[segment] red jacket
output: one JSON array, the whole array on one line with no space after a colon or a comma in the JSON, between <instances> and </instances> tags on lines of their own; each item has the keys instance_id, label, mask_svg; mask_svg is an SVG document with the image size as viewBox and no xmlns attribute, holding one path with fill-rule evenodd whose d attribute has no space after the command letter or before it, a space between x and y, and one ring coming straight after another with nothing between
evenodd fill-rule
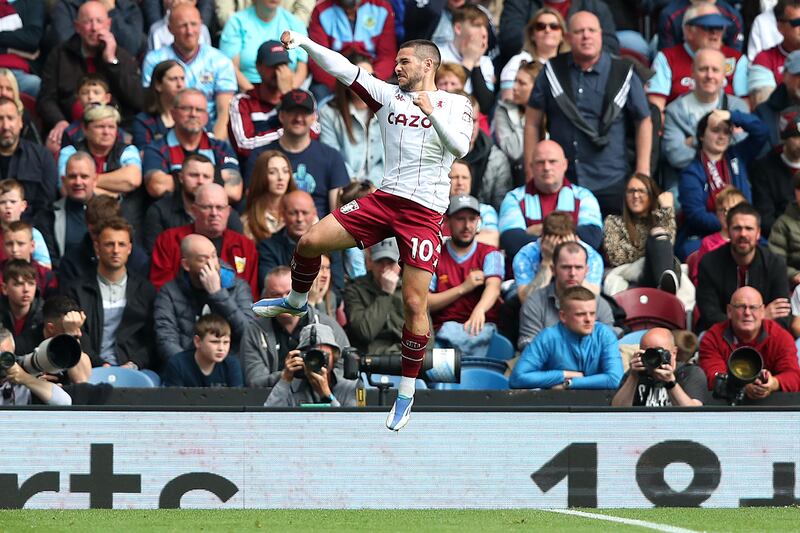
<instances>
[{"instance_id":1,"label":"red jacket","mask_svg":"<svg viewBox=\"0 0 800 533\"><path fill-rule=\"evenodd\" d=\"M175 278L180 269L181 256L180 247L181 240L190 234L194 233L194 223L164 230L158 237L155 244L151 261L150 280L157 290L163 285ZM249 284L254 300L258 295L258 254L254 243L248 238L237 232L226 229L223 233L223 238L221 250L221 260L235 268L237 276Z\"/></svg>"},{"instance_id":2,"label":"red jacket","mask_svg":"<svg viewBox=\"0 0 800 533\"><path fill-rule=\"evenodd\" d=\"M727 373L727 360L731 352L736 348L743 346L748 346L757 350L763 357L765 369L769 370L778 380L781 386L780 390L786 392L800 392L800 366L798 362L797 348L791 335L776 322L772 320L764 319L761 331L754 341L748 342L739 341L735 336L728 320L716 324L706 331L700 344L700 353L699 364L706 374L710 390L716 373Z\"/></svg>"}]
</instances>

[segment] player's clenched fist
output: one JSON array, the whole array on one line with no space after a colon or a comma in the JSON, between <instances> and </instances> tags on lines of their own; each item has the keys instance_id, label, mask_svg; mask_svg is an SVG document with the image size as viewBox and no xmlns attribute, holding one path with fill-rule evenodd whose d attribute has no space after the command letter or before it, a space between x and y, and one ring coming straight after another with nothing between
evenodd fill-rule
<instances>
[{"instance_id":1,"label":"player's clenched fist","mask_svg":"<svg viewBox=\"0 0 800 533\"><path fill-rule=\"evenodd\" d=\"M280 40L283 45L285 49L289 50L295 48L298 44L295 39L295 37L292 31L287 30L282 33Z\"/></svg>"},{"instance_id":2,"label":"player's clenched fist","mask_svg":"<svg viewBox=\"0 0 800 533\"><path fill-rule=\"evenodd\" d=\"M431 114L433 110L433 107L427 92L418 92L412 99L413 103L420 108L420 109L426 116Z\"/></svg>"}]
</instances>

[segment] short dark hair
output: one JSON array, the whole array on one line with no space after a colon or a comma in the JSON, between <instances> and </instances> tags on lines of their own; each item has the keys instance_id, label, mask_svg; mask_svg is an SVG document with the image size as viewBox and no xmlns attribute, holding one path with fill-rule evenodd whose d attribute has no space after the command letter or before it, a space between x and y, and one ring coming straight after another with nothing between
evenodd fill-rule
<instances>
[{"instance_id":1,"label":"short dark hair","mask_svg":"<svg viewBox=\"0 0 800 533\"><path fill-rule=\"evenodd\" d=\"M231 336L231 329L230 325L220 314L210 313L200 317L196 322L194 328L194 334L203 339L207 334L212 334L218 337Z\"/></svg>"},{"instance_id":2,"label":"short dark hair","mask_svg":"<svg viewBox=\"0 0 800 533\"><path fill-rule=\"evenodd\" d=\"M467 22L474 24L482 24L488 28L490 20L487 14L477 4L467 3L453 13L452 20L452 24Z\"/></svg>"},{"instance_id":3,"label":"short dark hair","mask_svg":"<svg viewBox=\"0 0 800 533\"><path fill-rule=\"evenodd\" d=\"M213 165L214 163L211 159L206 156L202 154L197 153L193 153L185 157L182 164L182 169L188 162L195 161L200 163L211 164Z\"/></svg>"},{"instance_id":4,"label":"short dark hair","mask_svg":"<svg viewBox=\"0 0 800 533\"><path fill-rule=\"evenodd\" d=\"M6 179L0 180L0 195L6 194L10 192L15 191L19 192L21 200L25 200L25 190L23 185L18 181L12 178L8 178Z\"/></svg>"},{"instance_id":5,"label":"short dark hair","mask_svg":"<svg viewBox=\"0 0 800 533\"><path fill-rule=\"evenodd\" d=\"M85 86L99 86L103 88L105 92L110 93L110 86L106 78L103 74L95 72L96 73L89 73L81 78L76 89L78 91Z\"/></svg>"},{"instance_id":6,"label":"short dark hair","mask_svg":"<svg viewBox=\"0 0 800 533\"><path fill-rule=\"evenodd\" d=\"M94 229L94 233L98 239L104 230L109 229L116 231L126 231L129 236L129 240L133 242L133 227L127 220L122 217L112 217L100 221Z\"/></svg>"},{"instance_id":7,"label":"short dark hair","mask_svg":"<svg viewBox=\"0 0 800 533\"><path fill-rule=\"evenodd\" d=\"M121 208L118 199L109 195L99 194L95 194L89 201L86 208L85 217L87 225L92 227L95 232L97 227L102 221L112 218L121 216Z\"/></svg>"},{"instance_id":8,"label":"short dark hair","mask_svg":"<svg viewBox=\"0 0 800 533\"><path fill-rule=\"evenodd\" d=\"M576 230L575 222L571 214L564 211L553 211L546 216L543 221L542 236L553 235L561 237L569 236L575 234Z\"/></svg>"},{"instance_id":9,"label":"short dark hair","mask_svg":"<svg viewBox=\"0 0 800 533\"><path fill-rule=\"evenodd\" d=\"M596 301L596 295L590 290L585 287L579 285L565 289L559 298L562 308L567 301Z\"/></svg>"},{"instance_id":10,"label":"short dark hair","mask_svg":"<svg viewBox=\"0 0 800 533\"><path fill-rule=\"evenodd\" d=\"M775 17L778 22L785 20L785 12L787 7L792 7L796 8L800 7L800 0L779 0L774 7L773 10Z\"/></svg>"},{"instance_id":11,"label":"short dark hair","mask_svg":"<svg viewBox=\"0 0 800 533\"><path fill-rule=\"evenodd\" d=\"M11 280L15 281L20 280L36 282L36 268L30 263L21 259L9 259L3 267L3 279L6 284Z\"/></svg>"},{"instance_id":12,"label":"short dark hair","mask_svg":"<svg viewBox=\"0 0 800 533\"><path fill-rule=\"evenodd\" d=\"M33 239L33 226L29 222L22 220L17 220L9 223L6 231L9 232L28 231Z\"/></svg>"},{"instance_id":13,"label":"short dark hair","mask_svg":"<svg viewBox=\"0 0 800 533\"><path fill-rule=\"evenodd\" d=\"M430 40L420 39L413 39L405 42L398 47L398 50L404 48L413 48L416 57L421 61L428 58L432 59L434 63L434 70L438 69L441 63L441 54L437 45Z\"/></svg>"},{"instance_id":14,"label":"short dark hair","mask_svg":"<svg viewBox=\"0 0 800 533\"><path fill-rule=\"evenodd\" d=\"M574 254L583 252L584 257L586 262L588 263L588 254L586 250L578 242L572 241L566 241L558 244L555 248L553 252L553 265L559 265L561 252L565 250L569 253Z\"/></svg>"},{"instance_id":15,"label":"short dark hair","mask_svg":"<svg viewBox=\"0 0 800 533\"><path fill-rule=\"evenodd\" d=\"M45 300L42 310L43 319L46 324L48 322L53 323L63 318L68 313L74 311L82 311L81 307L71 298L68 296L60 294L49 297L46 301Z\"/></svg>"},{"instance_id":16,"label":"short dark hair","mask_svg":"<svg viewBox=\"0 0 800 533\"><path fill-rule=\"evenodd\" d=\"M726 216L726 224L730 227L734 216L739 215L748 215L756 218L757 224L760 228L761 220L761 214L749 203L743 202L738 204L729 210Z\"/></svg>"}]
</instances>

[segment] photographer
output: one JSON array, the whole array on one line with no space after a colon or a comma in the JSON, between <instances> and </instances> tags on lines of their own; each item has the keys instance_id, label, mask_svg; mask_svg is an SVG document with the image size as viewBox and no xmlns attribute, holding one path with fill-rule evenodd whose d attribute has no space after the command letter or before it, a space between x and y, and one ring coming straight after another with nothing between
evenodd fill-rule
<instances>
[{"instance_id":1,"label":"photographer","mask_svg":"<svg viewBox=\"0 0 800 533\"><path fill-rule=\"evenodd\" d=\"M630 360L630 369L623 378L623 383L612 399L611 406L644 406L655 407L678 406L703 406L706 394L706 385L703 371L697 366L686 364L677 364L677 349L673 335L669 330L662 328L653 328L642 337L639 349Z\"/></svg>"},{"instance_id":2,"label":"photographer","mask_svg":"<svg viewBox=\"0 0 800 533\"><path fill-rule=\"evenodd\" d=\"M34 402L58 406L68 406L72 404L72 399L62 388L48 381L34 377L23 369L19 363L14 363L11 367L0 371L0 405L28 405ZM14 339L10 331L4 328L0 328L0 352L14 353L15 347Z\"/></svg>"},{"instance_id":3,"label":"photographer","mask_svg":"<svg viewBox=\"0 0 800 533\"><path fill-rule=\"evenodd\" d=\"M301 330L299 346L287 354L280 381L273 387L264 405L268 407L292 407L308 404L328 403L333 407L356 407L355 393L357 381L344 379L341 369L335 367L341 355L341 348L337 343L332 329L328 325L314 323L306 326Z\"/></svg>"}]
</instances>

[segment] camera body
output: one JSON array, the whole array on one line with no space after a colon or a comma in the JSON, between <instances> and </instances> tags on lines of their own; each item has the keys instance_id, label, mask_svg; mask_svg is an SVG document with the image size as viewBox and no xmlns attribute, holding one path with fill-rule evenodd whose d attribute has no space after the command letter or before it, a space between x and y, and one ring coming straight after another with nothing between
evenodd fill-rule
<instances>
[{"instance_id":1,"label":"camera body","mask_svg":"<svg viewBox=\"0 0 800 533\"><path fill-rule=\"evenodd\" d=\"M0 352L0 378L5 377L8 369L10 369L17 361L16 355L11 352Z\"/></svg>"},{"instance_id":2,"label":"camera body","mask_svg":"<svg viewBox=\"0 0 800 533\"><path fill-rule=\"evenodd\" d=\"M301 358L303 359L306 371L309 371L317 374L321 374L323 368L327 368L328 364L328 355L323 351L317 348L311 347L301 352Z\"/></svg>"},{"instance_id":3,"label":"camera body","mask_svg":"<svg viewBox=\"0 0 800 533\"><path fill-rule=\"evenodd\" d=\"M644 365L647 373L650 374L664 364L671 365L671 353L668 349L660 348L649 348L644 351L641 357L642 362Z\"/></svg>"},{"instance_id":4,"label":"camera body","mask_svg":"<svg viewBox=\"0 0 800 533\"><path fill-rule=\"evenodd\" d=\"M744 387L762 377L764 372L762 355L756 350L746 346L735 349L731 354L727 362L727 373L716 373L711 391L714 398L726 400L732 406L741 403L745 397Z\"/></svg>"}]
</instances>

